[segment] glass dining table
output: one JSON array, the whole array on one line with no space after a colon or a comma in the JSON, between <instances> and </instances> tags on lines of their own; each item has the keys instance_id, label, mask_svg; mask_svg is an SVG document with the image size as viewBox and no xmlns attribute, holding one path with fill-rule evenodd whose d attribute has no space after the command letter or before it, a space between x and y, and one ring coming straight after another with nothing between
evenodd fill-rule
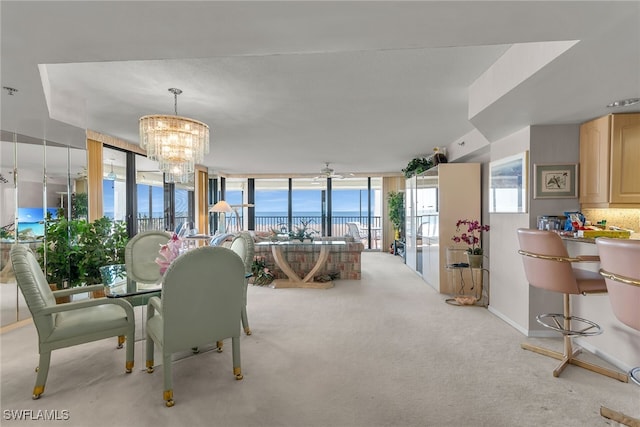
<instances>
[{"instance_id":1,"label":"glass dining table","mask_svg":"<svg viewBox=\"0 0 640 427\"><path fill-rule=\"evenodd\" d=\"M133 280L128 280L125 276L121 280L110 285L105 286L105 294L107 298L124 298L134 306L146 305L149 299L153 296L160 296L162 291L162 282L154 283L140 283ZM252 273L246 273L245 278L251 277Z\"/></svg>"}]
</instances>

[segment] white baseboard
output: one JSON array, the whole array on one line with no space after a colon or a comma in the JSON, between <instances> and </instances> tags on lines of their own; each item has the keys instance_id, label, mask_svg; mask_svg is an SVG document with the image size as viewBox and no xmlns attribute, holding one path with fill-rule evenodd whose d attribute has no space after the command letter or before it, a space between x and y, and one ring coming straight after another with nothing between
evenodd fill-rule
<instances>
[{"instance_id":1,"label":"white baseboard","mask_svg":"<svg viewBox=\"0 0 640 427\"><path fill-rule=\"evenodd\" d=\"M523 334L523 335L528 336L528 331L524 328L502 313L494 308L492 308L494 307L490 305L487 307L489 312L490 312Z\"/></svg>"},{"instance_id":2,"label":"white baseboard","mask_svg":"<svg viewBox=\"0 0 640 427\"><path fill-rule=\"evenodd\" d=\"M525 328L491 306L487 307L490 312L508 324L513 327L525 336L533 338L558 338L562 336L558 333L550 330L529 330Z\"/></svg>"},{"instance_id":3,"label":"white baseboard","mask_svg":"<svg viewBox=\"0 0 640 427\"><path fill-rule=\"evenodd\" d=\"M575 338L574 342L585 350L591 353L614 366L623 372L628 373L633 367L628 365L606 353L605 353L598 349L588 342L588 339L580 338Z\"/></svg>"}]
</instances>

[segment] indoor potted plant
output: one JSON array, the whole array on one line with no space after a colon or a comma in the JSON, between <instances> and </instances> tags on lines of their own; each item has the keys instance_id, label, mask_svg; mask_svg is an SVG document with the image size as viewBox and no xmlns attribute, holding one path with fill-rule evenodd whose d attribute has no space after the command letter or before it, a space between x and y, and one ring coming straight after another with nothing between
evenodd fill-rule
<instances>
[{"instance_id":1,"label":"indoor potted plant","mask_svg":"<svg viewBox=\"0 0 640 427\"><path fill-rule=\"evenodd\" d=\"M452 236L452 240L457 243L463 242L470 246L466 250L469 261L469 266L473 268L481 268L482 266L483 250L481 246L480 238L482 232L488 232L490 228L489 225L481 225L478 220L473 220L466 219L462 220L458 220L456 224L456 230L461 234Z\"/></svg>"},{"instance_id":2,"label":"indoor potted plant","mask_svg":"<svg viewBox=\"0 0 640 427\"><path fill-rule=\"evenodd\" d=\"M404 193L392 191L388 193L388 204L389 220L394 228L395 236L395 240L401 240L401 232L404 221Z\"/></svg>"},{"instance_id":3,"label":"indoor potted plant","mask_svg":"<svg viewBox=\"0 0 640 427\"><path fill-rule=\"evenodd\" d=\"M74 219L68 220L62 215L55 220L48 218L45 233L45 244L39 247L38 251L41 265L46 271L47 281L58 289L84 285L99 284L102 280L100 266L124 263L124 252L128 239L125 222L117 222L105 217L96 220L90 223L83 219Z\"/></svg>"},{"instance_id":4,"label":"indoor potted plant","mask_svg":"<svg viewBox=\"0 0 640 427\"><path fill-rule=\"evenodd\" d=\"M81 273L84 284L88 285L102 283L102 279L100 271L100 267L107 265L124 264L124 253L128 238L126 230L126 225L123 221L117 222L105 217L104 217L87 224L80 235L78 242L81 250L82 256L80 261Z\"/></svg>"},{"instance_id":5,"label":"indoor potted plant","mask_svg":"<svg viewBox=\"0 0 640 427\"><path fill-rule=\"evenodd\" d=\"M268 285L274 280L274 275L271 269L269 269L266 262L266 258L262 256L255 256L251 266L251 270L253 277L253 285L259 286L263 286Z\"/></svg>"},{"instance_id":6,"label":"indoor potted plant","mask_svg":"<svg viewBox=\"0 0 640 427\"><path fill-rule=\"evenodd\" d=\"M307 221L300 220L300 226L295 226L294 230L289 231L289 238L292 240L298 240L301 242L308 240L313 241L313 238L316 231L309 228L309 225L314 221L311 219Z\"/></svg>"},{"instance_id":7,"label":"indoor potted plant","mask_svg":"<svg viewBox=\"0 0 640 427\"><path fill-rule=\"evenodd\" d=\"M402 171L406 179L421 173L433 167L434 166L433 159L430 157L427 158L423 157L416 157L412 159Z\"/></svg>"}]
</instances>

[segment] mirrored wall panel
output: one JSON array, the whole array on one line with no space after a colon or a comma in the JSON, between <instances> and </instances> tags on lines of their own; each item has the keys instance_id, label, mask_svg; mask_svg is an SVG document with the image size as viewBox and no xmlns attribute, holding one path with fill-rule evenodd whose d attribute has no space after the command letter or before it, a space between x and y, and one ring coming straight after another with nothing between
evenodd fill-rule
<instances>
[{"instance_id":1,"label":"mirrored wall panel","mask_svg":"<svg viewBox=\"0 0 640 427\"><path fill-rule=\"evenodd\" d=\"M0 327L31 317L22 296L17 287L10 263L9 254L11 248L14 244L27 245L33 250L44 268L51 269L51 265L47 266L46 252L42 247L56 243L44 238L60 221L86 216L86 164L87 158L85 150L37 140L17 134L3 132L0 144L0 190L2 194L2 203L0 207L0 298L1 302ZM62 264L57 266L62 277L71 267L67 258Z\"/></svg>"}]
</instances>

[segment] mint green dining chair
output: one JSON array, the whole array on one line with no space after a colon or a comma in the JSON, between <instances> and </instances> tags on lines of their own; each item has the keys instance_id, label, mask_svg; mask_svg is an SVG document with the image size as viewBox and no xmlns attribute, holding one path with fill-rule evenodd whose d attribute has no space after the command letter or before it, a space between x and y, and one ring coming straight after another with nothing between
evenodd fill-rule
<instances>
[{"instance_id":1,"label":"mint green dining chair","mask_svg":"<svg viewBox=\"0 0 640 427\"><path fill-rule=\"evenodd\" d=\"M241 318L244 331L247 335L251 335L251 331L248 320L246 308L247 304L247 291L249 278L251 274L251 267L253 262L255 251L255 246L253 237L248 232L244 231L237 234L232 241L230 248L242 259L245 269L246 277L243 289L243 303L241 311Z\"/></svg>"},{"instance_id":2,"label":"mint green dining chair","mask_svg":"<svg viewBox=\"0 0 640 427\"><path fill-rule=\"evenodd\" d=\"M147 306L146 337L146 365L148 374L154 372L154 346L158 347L162 354L164 386L163 396L166 406L170 407L174 405L172 371L172 354L182 351L191 351L207 344L217 343L220 349L223 339L232 338L233 373L238 381L242 379L240 359L240 314L243 298L243 289L245 278L245 267L239 256L229 248L204 246L190 251L180 256L169 266L162 279L162 296L150 298Z\"/></svg>"},{"instance_id":3,"label":"mint green dining chair","mask_svg":"<svg viewBox=\"0 0 640 427\"><path fill-rule=\"evenodd\" d=\"M50 365L51 354L53 350L77 345L116 336L121 344L124 336L126 344L126 358L125 369L127 373L131 373L134 363L134 342L135 322L133 308L126 300L106 298L88 299L60 304L56 304L56 297L89 292L103 289L103 285L83 286L52 292L34 254L29 248L23 245L14 245L10 252L10 256L17 283L25 299L38 334L39 358L36 381L33 391L33 399L38 399L44 391Z\"/></svg>"},{"instance_id":4,"label":"mint green dining chair","mask_svg":"<svg viewBox=\"0 0 640 427\"><path fill-rule=\"evenodd\" d=\"M172 236L169 232L157 230L151 230L136 234L128 242L125 248L125 263L127 280L133 280L139 283L150 284L156 283L161 279L160 266L154 261L158 257L161 246L167 243Z\"/></svg>"}]
</instances>

